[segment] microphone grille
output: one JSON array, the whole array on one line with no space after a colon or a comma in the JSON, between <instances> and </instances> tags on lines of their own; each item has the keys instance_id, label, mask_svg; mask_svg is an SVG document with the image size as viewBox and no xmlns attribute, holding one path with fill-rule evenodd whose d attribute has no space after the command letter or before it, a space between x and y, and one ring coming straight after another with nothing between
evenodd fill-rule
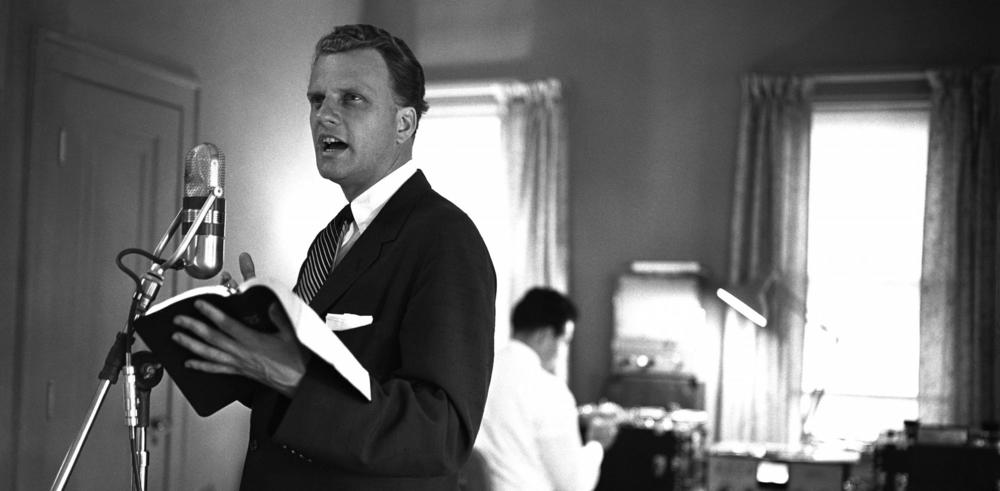
<instances>
[{"instance_id":1,"label":"microphone grille","mask_svg":"<svg viewBox=\"0 0 1000 491\"><path fill-rule=\"evenodd\" d=\"M187 153L185 160L184 180L185 184L184 197L201 197L208 196L212 187L224 189L225 173L225 157L221 150L213 144L205 142L196 146Z\"/></svg>"}]
</instances>

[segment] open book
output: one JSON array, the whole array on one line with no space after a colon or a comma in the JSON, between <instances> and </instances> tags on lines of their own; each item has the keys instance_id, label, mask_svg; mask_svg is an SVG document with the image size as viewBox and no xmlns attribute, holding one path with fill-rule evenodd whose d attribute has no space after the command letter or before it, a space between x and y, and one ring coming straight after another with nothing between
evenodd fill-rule
<instances>
[{"instance_id":1,"label":"open book","mask_svg":"<svg viewBox=\"0 0 1000 491\"><path fill-rule=\"evenodd\" d=\"M204 416L212 414L235 400L249 397L257 383L244 377L224 374L212 374L186 368L183 362L197 356L172 340L171 336L180 328L173 323L174 317L181 314L200 319L212 326L194 307L194 302L199 299L206 301L252 328L272 333L277 329L271 321L268 312L270 305L277 302L289 319L299 341L316 355L334 368L370 402L371 398L370 378L367 371L319 316L300 298L288 288L273 280L254 278L243 283L233 290L221 285L198 287L157 303L135 322L136 332L154 353L198 414Z\"/></svg>"}]
</instances>

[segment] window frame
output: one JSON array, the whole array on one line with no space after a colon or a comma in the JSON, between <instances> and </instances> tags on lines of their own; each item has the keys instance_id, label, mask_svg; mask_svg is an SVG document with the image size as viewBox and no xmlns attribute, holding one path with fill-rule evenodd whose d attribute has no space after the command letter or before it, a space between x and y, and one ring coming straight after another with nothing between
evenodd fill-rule
<instances>
[{"instance_id":1,"label":"window frame","mask_svg":"<svg viewBox=\"0 0 1000 491\"><path fill-rule=\"evenodd\" d=\"M931 107L929 83L923 74L881 75L830 77L819 81L814 88L811 104L812 119L818 113L826 112L843 113L854 112L929 111ZM801 378L799 385L802 389L801 396L804 402L802 436L807 437L805 425L807 414L815 409L816 399L810 400L810 396L816 397L814 392L807 392L807 356L810 350L807 345L808 331L822 325L821 321L807 312L803 335ZM828 396L834 395L838 397L859 397L863 399L911 399L884 396L876 394L838 393L826 392ZM918 393L911 400L919 407L920 398ZM809 166L812 175L813 156L811 148ZM807 242L811 233L811 227L806 227ZM917 337L916 341L919 345L919 326L916 326ZM850 441L843 432L840 437ZM809 303L808 293L805 302ZM902 427L902 419L898 423Z\"/></svg>"}]
</instances>

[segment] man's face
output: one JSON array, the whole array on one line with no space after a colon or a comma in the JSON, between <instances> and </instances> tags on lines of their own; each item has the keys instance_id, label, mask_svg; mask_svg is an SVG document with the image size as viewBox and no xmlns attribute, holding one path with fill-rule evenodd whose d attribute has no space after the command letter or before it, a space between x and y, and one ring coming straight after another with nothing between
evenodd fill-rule
<instances>
[{"instance_id":1,"label":"man's face","mask_svg":"<svg viewBox=\"0 0 1000 491\"><path fill-rule=\"evenodd\" d=\"M340 185L350 201L409 159L410 140L415 124L414 109L398 107L394 100L388 69L380 54L375 49L360 49L346 52L322 55L313 64L307 95L311 106L310 121L318 170L323 177Z\"/></svg>"}]
</instances>

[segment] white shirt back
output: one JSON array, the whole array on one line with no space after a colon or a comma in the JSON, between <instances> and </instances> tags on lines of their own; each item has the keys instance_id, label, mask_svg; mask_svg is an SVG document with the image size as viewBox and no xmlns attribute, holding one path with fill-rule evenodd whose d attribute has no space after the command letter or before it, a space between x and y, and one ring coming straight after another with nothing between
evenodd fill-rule
<instances>
[{"instance_id":1,"label":"white shirt back","mask_svg":"<svg viewBox=\"0 0 1000 491\"><path fill-rule=\"evenodd\" d=\"M539 356L530 347L517 340L512 341L497 353L482 425L475 446L485 459L494 491L590 490L595 486L603 457L603 449L595 441L582 446L575 399L561 379L543 369Z\"/></svg>"}]
</instances>

